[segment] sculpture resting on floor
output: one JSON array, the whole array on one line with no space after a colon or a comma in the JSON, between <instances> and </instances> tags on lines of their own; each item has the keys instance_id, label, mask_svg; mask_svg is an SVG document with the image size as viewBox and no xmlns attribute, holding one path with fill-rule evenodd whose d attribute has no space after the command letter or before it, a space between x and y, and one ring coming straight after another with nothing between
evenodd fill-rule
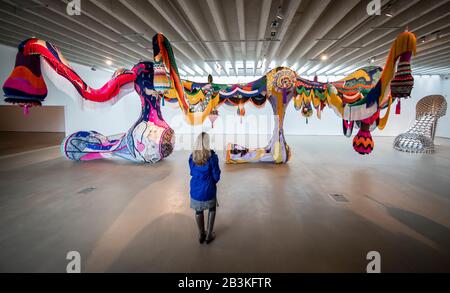
<instances>
[{"instance_id":1,"label":"sculpture resting on floor","mask_svg":"<svg viewBox=\"0 0 450 293\"><path fill-rule=\"evenodd\" d=\"M74 71L55 46L45 41L37 39L29 39L19 45L15 68L3 86L7 102L17 104L23 107L40 106L47 94L47 90L42 71L62 90L70 94L70 89L75 88L82 101L95 103L114 103L133 89L139 94L142 105L142 114L128 132L119 137L106 137L94 131L83 131L72 134L64 140L61 147L64 155L71 160L89 160L114 157L115 156L138 162L149 162L154 163L170 155L174 146L174 132L164 120L161 113L161 100L179 104L189 124L201 124L208 116L213 122L218 116L217 108L223 104L237 106L238 115L245 116L245 103L251 102L257 106L263 106L268 100L272 107L276 122L273 136L268 146L260 149L252 149L232 144L227 147L227 163L263 162L285 163L289 160L291 152L283 134L283 124L286 107L293 100L296 109L301 111L303 117L310 117L315 109L319 118L325 106L331 107L342 120L344 134L349 137L354 127L359 127L359 131L353 141L353 147L359 154L369 154L373 149L374 143L370 132L376 128L383 129L386 125L391 105L395 99L409 97L413 84L410 68L410 59L416 48L416 38L412 33L406 32L400 35L393 44L384 69L377 67L365 67L337 82L325 83L303 79L289 68L281 67L274 69L258 80L247 84L224 85L212 83L196 83L188 81L181 81L170 43L161 33L153 37L154 62L139 62L130 70L120 69L115 72L111 80L99 89L90 88ZM380 116L380 111L387 108L384 118Z\"/></svg>"},{"instance_id":2,"label":"sculpture resting on floor","mask_svg":"<svg viewBox=\"0 0 450 293\"><path fill-rule=\"evenodd\" d=\"M438 119L446 115L447 107L447 103L444 97L440 95L431 95L423 98L416 104L416 120L413 126L405 133L398 135L394 141L394 148L400 151L412 153L432 153L435 151L434 146L434 140Z\"/></svg>"}]
</instances>

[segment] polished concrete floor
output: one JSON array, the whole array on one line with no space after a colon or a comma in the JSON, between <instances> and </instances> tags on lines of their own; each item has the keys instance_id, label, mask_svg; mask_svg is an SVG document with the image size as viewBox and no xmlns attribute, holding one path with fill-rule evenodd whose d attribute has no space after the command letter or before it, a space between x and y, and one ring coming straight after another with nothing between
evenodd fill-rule
<instances>
[{"instance_id":1,"label":"polished concrete floor","mask_svg":"<svg viewBox=\"0 0 450 293\"><path fill-rule=\"evenodd\" d=\"M80 252L83 272L365 272L368 251L378 251L381 255L381 271L386 272L450 272L450 140L438 139L438 153L431 155L411 155L392 150L392 138L376 138L376 148L372 156L362 157L353 152L350 140L343 137L304 137L287 137L293 151L292 161L285 165L224 165L221 157L222 179L219 185L219 203L215 242L208 246L198 244L193 213L189 208L187 152L179 151L157 165L138 165L122 161L71 162L62 158L57 147L0 159L0 272L66 272L66 253L74 250ZM348 202L338 202L329 194L342 194Z\"/></svg>"}]
</instances>

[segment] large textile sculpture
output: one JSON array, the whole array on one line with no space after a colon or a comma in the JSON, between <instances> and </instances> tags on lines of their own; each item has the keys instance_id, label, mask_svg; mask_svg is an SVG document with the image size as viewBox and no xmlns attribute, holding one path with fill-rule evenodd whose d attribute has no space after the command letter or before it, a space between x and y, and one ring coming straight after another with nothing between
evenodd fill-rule
<instances>
[{"instance_id":1,"label":"large textile sculpture","mask_svg":"<svg viewBox=\"0 0 450 293\"><path fill-rule=\"evenodd\" d=\"M202 124L208 116L212 122L218 117L217 108L223 104L236 106L238 115L245 116L245 105L250 102L259 107L263 106L268 101L271 105L275 119L274 134L268 146L260 149L251 149L233 144L228 144L227 163L265 162L280 163L288 162L291 152L284 136L283 125L286 107L293 99L295 107L306 117L312 116L314 108L319 118L325 106L331 107L342 120L344 134L350 137L355 126L359 131L353 141L353 147L359 154L369 154L375 146L370 132L376 128L384 129L391 106L394 100L408 97L413 85L413 80L410 74L410 60L416 49L416 38L412 33L406 32L400 35L393 44L384 68L374 67L363 68L337 82L325 83L303 79L289 68L281 67L272 70L256 81L245 84L214 84L211 80L207 83L196 83L180 79L175 58L169 41L161 33L153 37L154 62L140 62L130 70L120 69L115 72L111 80L99 89L90 88L75 72L56 47L48 42L34 38L25 41L19 45L15 68L3 86L7 102L17 104L25 108L42 105L47 95L47 90L44 76L52 80L62 91L76 96L85 103L102 104L113 104L134 89L140 95L142 111L138 121L123 135L116 137L106 137L94 131L83 131L72 134L64 140L61 147L64 155L71 160L89 160L114 157L119 157L138 162L156 162L170 155L174 147L174 132L164 120L161 113L161 101L177 103L190 125ZM385 116L381 118L380 111L387 108Z\"/></svg>"},{"instance_id":2,"label":"large textile sculpture","mask_svg":"<svg viewBox=\"0 0 450 293\"><path fill-rule=\"evenodd\" d=\"M394 148L400 151L412 153L434 153L435 150L434 145L434 139L438 121L442 117L446 115L447 107L447 103L444 97L440 95L431 95L423 98L416 104L416 120L412 127L405 133L401 134L394 139Z\"/></svg>"}]
</instances>

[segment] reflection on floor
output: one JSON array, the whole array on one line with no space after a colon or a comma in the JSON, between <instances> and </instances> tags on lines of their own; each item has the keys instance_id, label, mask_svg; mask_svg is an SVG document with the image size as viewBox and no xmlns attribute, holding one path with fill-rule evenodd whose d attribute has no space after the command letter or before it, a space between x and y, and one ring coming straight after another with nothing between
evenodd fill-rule
<instances>
[{"instance_id":1,"label":"reflection on floor","mask_svg":"<svg viewBox=\"0 0 450 293\"><path fill-rule=\"evenodd\" d=\"M2 156L20 153L43 148L60 145L65 136L65 133L53 132L0 132L0 157Z\"/></svg>"},{"instance_id":2,"label":"reflection on floor","mask_svg":"<svg viewBox=\"0 0 450 293\"><path fill-rule=\"evenodd\" d=\"M73 250L79 251L82 258L82 271L89 272L365 272L367 252L375 250L381 254L382 272L450 272L450 141L438 139L437 153L433 155L412 155L392 150L393 138L377 138L375 151L370 157L361 157L354 152L348 140L342 137L305 137L288 137L293 153L292 161L286 165L260 165L222 166L222 180L219 185L219 203L215 241L211 246L198 245L193 213L189 208L187 152L179 151L157 165L138 165L122 161L70 162L59 156L57 148L43 156L48 159L34 161L30 158L19 163L0 161L0 272L64 272L67 264L66 253ZM337 202L329 194L342 194L349 202Z\"/></svg>"}]
</instances>

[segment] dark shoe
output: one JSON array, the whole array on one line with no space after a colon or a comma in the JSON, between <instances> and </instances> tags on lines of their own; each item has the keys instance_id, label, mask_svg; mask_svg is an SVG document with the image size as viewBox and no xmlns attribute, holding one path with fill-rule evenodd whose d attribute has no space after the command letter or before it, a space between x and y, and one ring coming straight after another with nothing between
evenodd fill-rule
<instances>
[{"instance_id":1,"label":"dark shoe","mask_svg":"<svg viewBox=\"0 0 450 293\"><path fill-rule=\"evenodd\" d=\"M204 226L204 213L200 213L202 214L196 214L196 216L195 216L198 229L199 233L199 241L201 244L205 242L206 236L206 234Z\"/></svg>"},{"instance_id":2,"label":"dark shoe","mask_svg":"<svg viewBox=\"0 0 450 293\"><path fill-rule=\"evenodd\" d=\"M213 233L207 235L205 241L206 239L206 244L210 244L215 238L215 232L211 232Z\"/></svg>"},{"instance_id":3,"label":"dark shoe","mask_svg":"<svg viewBox=\"0 0 450 293\"><path fill-rule=\"evenodd\" d=\"M199 235L199 243L202 244L205 242L206 238L206 234L205 232Z\"/></svg>"},{"instance_id":4,"label":"dark shoe","mask_svg":"<svg viewBox=\"0 0 450 293\"><path fill-rule=\"evenodd\" d=\"M215 238L215 234L213 231L215 219L216 212L214 211L210 211L208 214L208 225L206 239L206 243L208 244L212 242Z\"/></svg>"}]
</instances>

